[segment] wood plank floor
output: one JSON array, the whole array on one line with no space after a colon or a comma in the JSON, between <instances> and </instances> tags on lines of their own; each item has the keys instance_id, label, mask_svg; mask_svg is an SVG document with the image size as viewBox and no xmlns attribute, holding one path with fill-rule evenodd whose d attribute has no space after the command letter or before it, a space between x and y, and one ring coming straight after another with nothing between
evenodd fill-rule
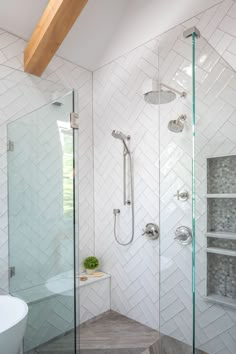
<instances>
[{"instance_id":1,"label":"wood plank floor","mask_svg":"<svg viewBox=\"0 0 236 354\"><path fill-rule=\"evenodd\" d=\"M80 333L80 346L81 354L90 354L91 350L94 354L98 348L101 350L108 350L115 354L121 353L134 354L132 353L142 354L147 349L151 348L151 346L159 340L159 336L158 332L140 323L130 319L114 311L110 311L101 318L96 321L91 322L88 326L81 326Z\"/></svg>"},{"instance_id":2,"label":"wood plank floor","mask_svg":"<svg viewBox=\"0 0 236 354\"><path fill-rule=\"evenodd\" d=\"M159 344L159 353L162 354L192 354L192 346L186 345L186 344L171 337L167 336L164 335L163 337L162 335ZM208 354L204 352L197 349L196 350L196 354Z\"/></svg>"},{"instance_id":3,"label":"wood plank floor","mask_svg":"<svg viewBox=\"0 0 236 354\"><path fill-rule=\"evenodd\" d=\"M81 354L192 354L191 347L181 342L167 336L163 336L160 338L159 332L148 327L140 323L126 317L114 311L109 311L94 320L91 320L81 325L77 332L80 351L78 352ZM74 336L72 332L51 342L27 354L74 354L73 341ZM206 354L198 350L195 354Z\"/></svg>"}]
</instances>

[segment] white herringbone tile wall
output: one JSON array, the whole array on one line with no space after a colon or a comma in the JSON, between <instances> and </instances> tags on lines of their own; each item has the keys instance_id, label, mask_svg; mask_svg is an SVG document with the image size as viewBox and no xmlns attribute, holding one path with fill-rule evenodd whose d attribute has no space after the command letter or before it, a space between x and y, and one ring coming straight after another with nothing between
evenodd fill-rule
<instances>
[{"instance_id":1,"label":"white herringbone tile wall","mask_svg":"<svg viewBox=\"0 0 236 354\"><path fill-rule=\"evenodd\" d=\"M211 304L204 300L205 266L205 202L202 189L205 179L204 162L206 154L235 153L235 81L231 77L231 71L212 49L210 45L236 70L236 2L231 0L225 0L218 5L191 19L172 31L145 44L98 70L94 74L94 157L95 237L96 253L101 260L103 270L111 274L111 308L154 328L160 327L162 332L189 343L191 339L192 306L191 301L191 247L180 247L173 239L173 233L178 224L191 225L191 202L179 204L173 196L177 189L191 189L191 128L189 119L182 134L174 135L167 131L167 122L184 112L190 118L191 102L190 92L185 102L180 99L158 111L158 108L144 103L141 92L142 83L148 78L155 78L159 75L164 82L188 91L191 86L191 52L190 43L183 40L181 31L195 24L210 44L198 41L199 64L197 70L197 112L198 116L197 155L198 218L197 223L197 277L196 338L197 346L210 353L227 354L235 353L236 341L236 320L235 311L229 308ZM1 30L0 35L0 116L1 128L0 145L1 149L0 164L1 179L0 216L0 288L8 289L7 273L8 269L7 254L8 232L7 226L6 123L50 101L53 92L64 93L64 87L79 89L80 130L79 149L80 167L79 171L80 195L80 246L81 258L93 252L93 176L92 93L92 77L90 72L60 58L55 57L41 80L22 73L22 53L26 42ZM120 237L127 240L131 233L130 211L122 206L122 144L110 136L113 129L119 129L132 136L130 144L134 159L135 191L135 240L131 246L123 248L115 243L113 233L113 208L121 208L121 214L118 226ZM159 269L159 241L149 242L141 236L142 228L151 220L161 225L160 251L161 268ZM161 292L159 324L159 292ZM159 289L159 270L161 276Z\"/></svg>"},{"instance_id":2,"label":"white herringbone tile wall","mask_svg":"<svg viewBox=\"0 0 236 354\"><path fill-rule=\"evenodd\" d=\"M154 328L158 328L159 294L159 241L147 241L142 235L142 230L148 222L153 222L159 223L159 185L158 180L159 170L158 166L159 146L158 108L149 105L144 102L141 91L143 82L151 75L157 75L158 59L156 54L146 46L142 46L94 73L94 155L95 189L95 235L96 255L101 259L103 270L111 274L111 308L119 312ZM113 208L121 209L117 230L120 238L126 242L131 236L131 218L130 207L123 207L122 170L123 146L119 140L114 139L111 135L113 129L120 130L131 136L130 146L134 163L134 182L135 234L134 241L131 245L126 247L120 246L115 242L113 230ZM149 65L147 61L150 57L156 66Z\"/></svg>"},{"instance_id":3,"label":"white herringbone tile wall","mask_svg":"<svg viewBox=\"0 0 236 354\"><path fill-rule=\"evenodd\" d=\"M79 165L79 171L77 171L79 183L79 221L80 243L80 259L94 253L94 246L93 221L93 150L92 127L92 73L65 60L56 56L52 61L43 75L42 79L37 78L23 73L23 52L26 42L0 29L0 76L1 80L0 97L0 166L1 182L0 205L0 288L3 291L8 291L8 238L7 195L7 162L6 158L7 140L6 128L8 123L40 107L44 104L64 94L70 89L74 89L78 90L78 108L80 115L79 143L78 147Z\"/></svg>"},{"instance_id":4,"label":"white herringbone tile wall","mask_svg":"<svg viewBox=\"0 0 236 354\"><path fill-rule=\"evenodd\" d=\"M85 284L79 288L80 306L80 324L109 310L110 308L110 278L106 278L97 280L99 281L89 284Z\"/></svg>"},{"instance_id":5,"label":"white herringbone tile wall","mask_svg":"<svg viewBox=\"0 0 236 354\"><path fill-rule=\"evenodd\" d=\"M219 53L236 70L236 57L234 49L236 38L235 1L226 0L169 32L147 43L100 69L94 73L94 137L95 181L95 230L96 254L102 259L103 269L112 274L111 301L112 308L126 315L155 328L159 325L157 312L160 292L160 331L188 343L192 342L192 301L191 246L183 247L174 241L174 230L181 225L191 226L191 201L179 203L174 196L178 189L186 189L191 192L191 163L192 152L191 129L191 41L185 41L182 36L183 30L195 24L210 43L203 39L197 43L198 66L197 71L197 110L199 127L197 138L197 187L200 194L205 176L203 166L204 156L213 152L232 153L235 149L233 90L236 82L232 79L233 70L220 58ZM205 247L204 230L205 201L199 193L198 204L197 269L196 340L197 346L209 353L234 354L236 344L235 325L235 310L206 302L203 284L205 279L204 258ZM130 233L130 216L122 204L122 147L119 141L114 140L111 136L112 129L119 129L132 136L131 147L134 156L135 202L135 242L125 249L114 242L112 208L121 208L121 216L119 226L120 235L126 240ZM157 108L145 104L141 95L142 82L147 78L154 78L159 74L162 81L180 90L186 90L188 94L187 99L178 99L173 103L160 108L160 117ZM158 243L150 243L142 238L140 229L148 222L155 220L161 226L160 249L160 289L158 289ZM173 134L167 130L168 121L184 113L188 117L184 132L180 134ZM160 131L160 155L158 147L158 127ZM160 191L158 160L160 156ZM160 221L158 215L160 201ZM217 52L212 49L211 44L215 47Z\"/></svg>"}]
</instances>

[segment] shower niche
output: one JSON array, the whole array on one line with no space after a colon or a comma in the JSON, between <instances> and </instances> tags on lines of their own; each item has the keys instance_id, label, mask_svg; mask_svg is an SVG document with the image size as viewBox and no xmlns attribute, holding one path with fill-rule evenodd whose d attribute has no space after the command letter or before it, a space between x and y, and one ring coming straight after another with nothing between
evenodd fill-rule
<instances>
[{"instance_id":1,"label":"shower niche","mask_svg":"<svg viewBox=\"0 0 236 354\"><path fill-rule=\"evenodd\" d=\"M207 264L206 268L207 272L206 281L206 299L210 301L230 306L236 307L236 155L223 156L207 158L206 164L207 174L207 230L206 234L207 246L206 250Z\"/></svg>"}]
</instances>

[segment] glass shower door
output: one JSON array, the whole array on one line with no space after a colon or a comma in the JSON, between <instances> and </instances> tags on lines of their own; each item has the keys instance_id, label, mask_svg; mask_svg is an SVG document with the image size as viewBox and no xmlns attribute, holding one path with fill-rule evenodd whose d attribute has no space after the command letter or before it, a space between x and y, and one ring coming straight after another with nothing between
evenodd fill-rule
<instances>
[{"instance_id":1,"label":"glass shower door","mask_svg":"<svg viewBox=\"0 0 236 354\"><path fill-rule=\"evenodd\" d=\"M160 84L169 85L171 90L185 91L186 96L176 97L175 101L160 106L160 269L160 321L161 345L160 352L177 353L216 354L232 354L236 352L236 227L235 221L236 209L236 76L235 70L226 59L231 60L231 64L235 64L228 52L223 58L220 53L222 49L220 39L215 35L216 50L199 34L197 28L190 29L188 38L183 34L188 28L183 24L166 33L160 37L159 54L159 74ZM192 233L192 242L187 242L183 230Z\"/></svg>"},{"instance_id":2,"label":"glass shower door","mask_svg":"<svg viewBox=\"0 0 236 354\"><path fill-rule=\"evenodd\" d=\"M9 217L10 293L27 301L29 308L28 322L24 342L24 353L49 353L57 348L64 348L66 352L75 353L75 293L74 282L75 256L75 210L74 191L75 187L74 174L74 133L70 123L70 114L73 110L73 91L65 96L13 122L8 125L8 175Z\"/></svg>"},{"instance_id":3,"label":"glass shower door","mask_svg":"<svg viewBox=\"0 0 236 354\"><path fill-rule=\"evenodd\" d=\"M161 336L160 345L160 353L192 354L194 337L194 311L192 289L193 280L192 275L192 255L193 249L191 240L192 224L192 151L193 144L192 137L192 45L191 38L184 38L185 25L180 25L159 37L159 79L164 91L169 91L170 100L159 105L160 112L159 116L160 132L160 332Z\"/></svg>"},{"instance_id":4,"label":"glass shower door","mask_svg":"<svg viewBox=\"0 0 236 354\"><path fill-rule=\"evenodd\" d=\"M195 40L196 58L196 124L195 157L196 171L195 175L196 187L196 283L195 291L196 295L196 347L209 354L218 353L231 354L236 352L236 221L236 139L236 70L225 60L231 58L228 51L225 57L220 56L221 44L220 39L216 36L215 50L203 37Z\"/></svg>"}]
</instances>

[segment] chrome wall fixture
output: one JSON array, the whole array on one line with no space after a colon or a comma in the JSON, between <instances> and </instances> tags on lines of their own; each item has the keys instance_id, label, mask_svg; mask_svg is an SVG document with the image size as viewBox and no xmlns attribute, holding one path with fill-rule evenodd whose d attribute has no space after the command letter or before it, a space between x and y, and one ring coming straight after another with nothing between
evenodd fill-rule
<instances>
[{"instance_id":1,"label":"chrome wall fixture","mask_svg":"<svg viewBox=\"0 0 236 354\"><path fill-rule=\"evenodd\" d=\"M194 27L191 27L187 29L183 32L183 37L186 39L193 36L192 35L194 32L196 37L196 38L200 38L201 36L201 34L197 27L193 26Z\"/></svg>"},{"instance_id":2,"label":"chrome wall fixture","mask_svg":"<svg viewBox=\"0 0 236 354\"><path fill-rule=\"evenodd\" d=\"M143 231L143 232L142 236L146 236L145 237L150 240L155 240L159 238L159 228L157 224L153 223L148 223Z\"/></svg>"},{"instance_id":3,"label":"chrome wall fixture","mask_svg":"<svg viewBox=\"0 0 236 354\"><path fill-rule=\"evenodd\" d=\"M175 120L171 120L168 124L168 129L172 132L176 133L180 133L183 132L184 128L185 120L186 122L187 116L183 114L181 115Z\"/></svg>"},{"instance_id":4,"label":"chrome wall fixture","mask_svg":"<svg viewBox=\"0 0 236 354\"><path fill-rule=\"evenodd\" d=\"M116 226L117 222L117 217L120 213L120 209L115 209L113 210L114 218L114 233L115 239L119 245L125 246L130 244L133 242L134 236L134 194L133 173L132 158L130 150L127 143L130 141L131 137L119 131L115 130L112 131L112 136L116 139L118 139L122 141L124 149L123 152L123 201L124 205L131 206L132 216L132 226L131 237L129 241L127 242L121 242L118 237L117 234ZM130 182L127 186L127 176L128 172L129 172ZM129 184L130 186L130 194L127 189ZM129 193L130 195L130 199L126 198ZM129 171L128 171L127 167L127 163L128 161L128 165Z\"/></svg>"},{"instance_id":5,"label":"chrome wall fixture","mask_svg":"<svg viewBox=\"0 0 236 354\"><path fill-rule=\"evenodd\" d=\"M127 173L127 155L130 159L130 152L126 145L124 148L123 159L123 189L124 197L123 195L124 205L131 205L131 200L127 199L127 183L126 179ZM127 141L130 141L131 137L129 135L126 137ZM130 171L132 167L130 165ZM131 165L131 162L130 163Z\"/></svg>"},{"instance_id":6,"label":"chrome wall fixture","mask_svg":"<svg viewBox=\"0 0 236 354\"><path fill-rule=\"evenodd\" d=\"M174 239L178 241L181 245L187 245L191 243L192 241L192 231L189 227L185 226L181 226L177 228L175 232L175 237Z\"/></svg>"},{"instance_id":7,"label":"chrome wall fixture","mask_svg":"<svg viewBox=\"0 0 236 354\"><path fill-rule=\"evenodd\" d=\"M177 199L177 200L182 201L187 201L189 198L189 192L185 190L183 191L177 190L177 193L173 196L178 198Z\"/></svg>"},{"instance_id":8,"label":"chrome wall fixture","mask_svg":"<svg viewBox=\"0 0 236 354\"><path fill-rule=\"evenodd\" d=\"M149 79L144 82L142 90L143 96L144 94L144 99L147 103L156 105L165 104L169 103L176 99L176 95L177 95L183 98L187 97L187 92L181 92L157 80L151 79Z\"/></svg>"}]
</instances>

